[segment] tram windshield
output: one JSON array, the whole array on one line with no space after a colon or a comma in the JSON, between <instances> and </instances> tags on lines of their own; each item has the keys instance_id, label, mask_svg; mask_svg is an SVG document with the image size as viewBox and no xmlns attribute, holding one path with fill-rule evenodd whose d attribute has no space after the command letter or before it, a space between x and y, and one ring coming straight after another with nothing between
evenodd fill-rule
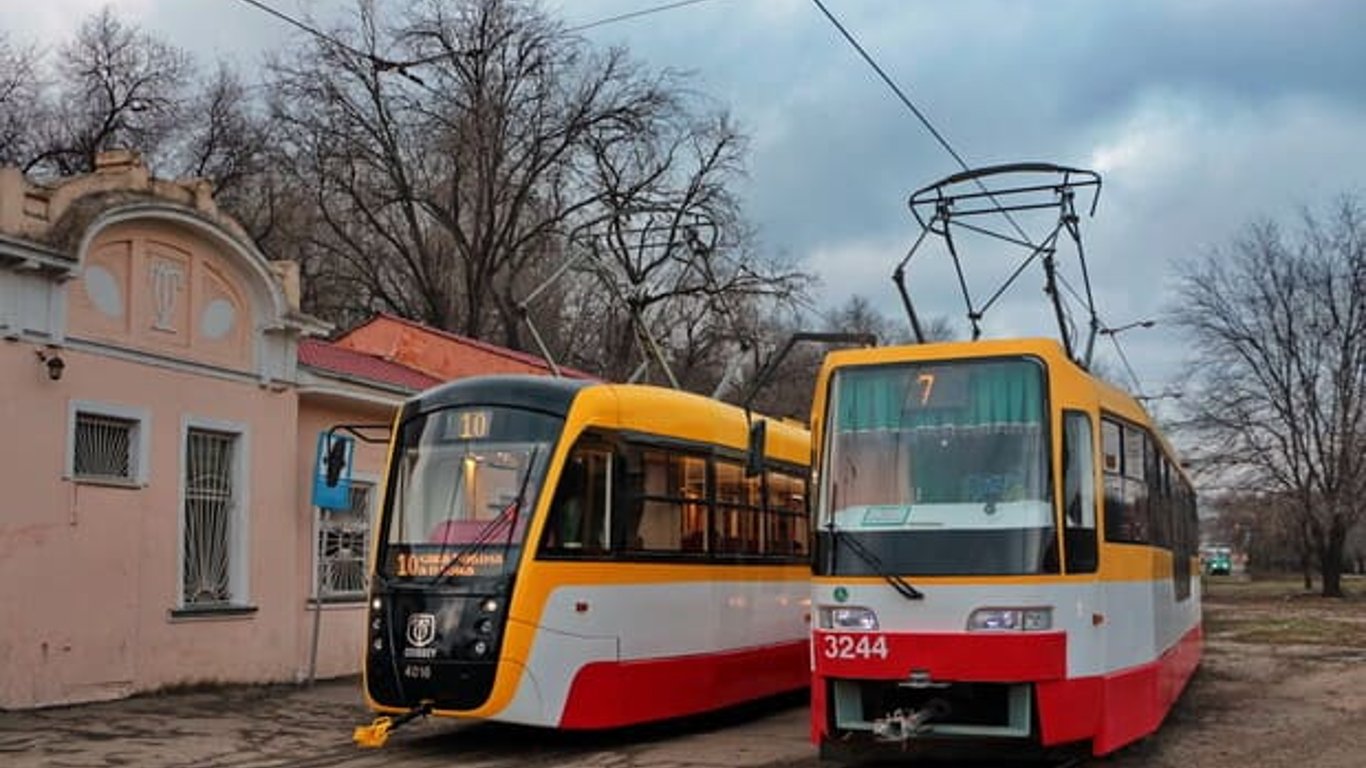
<instances>
[{"instance_id":1,"label":"tram windshield","mask_svg":"<svg viewBox=\"0 0 1366 768\"><path fill-rule=\"evenodd\" d=\"M1031 357L857 367L837 371L832 381L819 511L820 543L816 567L828 573L932 575L1025 574L1057 571L1055 524L1048 473L1047 415L1043 366ZM839 538L854 537L851 547L840 544Z\"/></svg>"},{"instance_id":2,"label":"tram windshield","mask_svg":"<svg viewBox=\"0 0 1366 768\"><path fill-rule=\"evenodd\" d=\"M562 420L539 412L503 407L462 407L439 410L410 420L399 429L394 461L392 491L388 500L380 571L383 575L403 577L482 573L501 571L504 560L514 555L504 549L521 545ZM458 556L469 560L452 567L451 559Z\"/></svg>"}]
</instances>

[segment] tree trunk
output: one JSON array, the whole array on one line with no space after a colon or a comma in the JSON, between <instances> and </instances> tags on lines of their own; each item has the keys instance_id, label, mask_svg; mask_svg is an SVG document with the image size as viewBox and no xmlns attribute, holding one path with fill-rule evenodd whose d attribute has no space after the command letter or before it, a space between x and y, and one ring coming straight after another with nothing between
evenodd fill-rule
<instances>
[{"instance_id":1,"label":"tree trunk","mask_svg":"<svg viewBox=\"0 0 1366 768\"><path fill-rule=\"evenodd\" d=\"M1341 525L1334 524L1330 526L1325 540L1321 542L1319 547L1322 582L1322 597L1343 597L1341 583L1343 559L1345 547L1346 534Z\"/></svg>"},{"instance_id":2,"label":"tree trunk","mask_svg":"<svg viewBox=\"0 0 1366 768\"><path fill-rule=\"evenodd\" d=\"M1313 590L1313 577L1312 548L1307 520L1302 520L1300 525L1299 546L1300 565L1303 578L1304 590L1308 592Z\"/></svg>"}]
</instances>

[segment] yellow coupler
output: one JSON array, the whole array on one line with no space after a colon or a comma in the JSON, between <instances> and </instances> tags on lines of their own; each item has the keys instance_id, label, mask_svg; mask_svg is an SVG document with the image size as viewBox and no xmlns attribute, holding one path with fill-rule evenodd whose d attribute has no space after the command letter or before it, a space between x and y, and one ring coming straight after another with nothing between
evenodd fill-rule
<instances>
[{"instance_id":1,"label":"yellow coupler","mask_svg":"<svg viewBox=\"0 0 1366 768\"><path fill-rule=\"evenodd\" d=\"M427 715L432 710L433 702L427 701L415 708L396 717L382 716L375 719L370 725L356 727L353 733L353 740L356 745L363 748L380 748L386 743L390 733L400 726L414 719Z\"/></svg>"}]
</instances>

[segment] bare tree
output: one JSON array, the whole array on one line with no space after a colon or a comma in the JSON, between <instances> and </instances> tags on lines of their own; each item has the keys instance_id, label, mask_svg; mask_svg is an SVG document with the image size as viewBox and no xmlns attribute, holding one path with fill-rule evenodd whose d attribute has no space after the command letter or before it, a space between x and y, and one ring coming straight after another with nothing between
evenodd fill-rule
<instances>
[{"instance_id":1,"label":"bare tree","mask_svg":"<svg viewBox=\"0 0 1366 768\"><path fill-rule=\"evenodd\" d=\"M31 46L17 48L11 45L7 37L0 33L0 165L15 165L24 163L33 152L37 141L34 116L41 108L40 99L41 89L38 77L39 57L35 48Z\"/></svg>"},{"instance_id":2,"label":"bare tree","mask_svg":"<svg viewBox=\"0 0 1366 768\"><path fill-rule=\"evenodd\" d=\"M223 63L198 82L190 58L104 10L87 20L58 59L54 87L40 85L34 55L0 46L0 62L23 77L0 91L0 117L16 88L28 88L54 107L29 123L42 129L7 145L31 172L61 174L86 172L102 149L125 146L140 150L156 171L210 179L220 205L238 218L269 256L302 261L305 309L346 327L379 309L520 349L528 348L523 317L534 319L560 360L614 379L638 371L652 344L686 388L720 394L737 377L737 362L765 347L766 320L803 302L810 276L759 253L732 189L744 176L745 139L733 122L673 73L647 71L620 49L595 49L545 14L534 0L427 0L382 19L373 0L358 0L354 16L326 38L308 37L272 62L267 86L255 92ZM529 307L522 300L553 274L563 278ZM664 382L661 370L649 369L645 379Z\"/></svg>"},{"instance_id":3,"label":"bare tree","mask_svg":"<svg viewBox=\"0 0 1366 768\"><path fill-rule=\"evenodd\" d=\"M757 318L766 311L800 302L811 280L808 275L760 255L732 189L744 173L745 140L726 114L690 106L686 94L675 94L672 107L658 112L638 137L613 137L594 143L595 183L605 191L596 208L606 220L586 241L591 267L605 293L628 310L604 322L602 344L595 349L604 370L619 378L631 374L650 344L660 344L670 371L684 388L720 393L728 387L733 361L755 347L761 333ZM665 381L657 370L655 381Z\"/></svg>"},{"instance_id":4,"label":"bare tree","mask_svg":"<svg viewBox=\"0 0 1366 768\"><path fill-rule=\"evenodd\" d=\"M843 304L825 314L825 325L829 330L856 333L870 333L877 337L881 344L893 345L914 343L914 338L908 322L903 318L889 317L878 310L869 299L860 294L853 294ZM922 329L928 342L952 341L957 335L947 317L937 316L922 320Z\"/></svg>"},{"instance_id":5,"label":"bare tree","mask_svg":"<svg viewBox=\"0 0 1366 768\"><path fill-rule=\"evenodd\" d=\"M226 62L220 61L211 74L198 85L184 112L181 128L173 138L170 151L177 175L209 179L219 203L232 206L245 191L251 180L264 174L268 164L269 136L268 126L240 75Z\"/></svg>"},{"instance_id":6,"label":"bare tree","mask_svg":"<svg viewBox=\"0 0 1366 768\"><path fill-rule=\"evenodd\" d=\"M349 288L336 298L371 309L384 309L476 337L500 336L509 346L522 347L516 299L532 288L526 276L549 254L564 253L563 240L588 217L604 191L591 184L591 141L612 134L627 136L669 102L660 82L644 77L622 51L593 52L530 4L505 0L429 0L390 31L363 2L351 28L335 32L347 47L321 42L274 66L275 110L298 182L313 191L321 229L313 239L310 270L330 286ZM397 58L421 61L405 79L383 64Z\"/></svg>"},{"instance_id":7,"label":"bare tree","mask_svg":"<svg viewBox=\"0 0 1366 768\"><path fill-rule=\"evenodd\" d=\"M1255 225L1229 249L1183 264L1176 320L1189 334L1198 358L1191 387L1186 388L1191 424L1207 447L1201 461L1241 480L1249 488L1288 496L1295 501L1297 518L1318 562L1324 596L1341 596L1341 575L1346 537L1363 516L1366 475L1366 219L1358 202L1345 198L1326 221L1305 212L1302 230L1289 237L1269 221Z\"/></svg>"},{"instance_id":8,"label":"bare tree","mask_svg":"<svg viewBox=\"0 0 1366 768\"><path fill-rule=\"evenodd\" d=\"M751 300L782 299L802 288L806 276L759 259L749 242L731 186L742 174L743 138L724 115L704 108L675 75L647 73L620 49L594 50L542 13L536 4L514 0L427 0L390 28L363 2L351 26L333 33L341 45L321 41L272 65L278 133L296 188L311 190L317 226L304 249L309 308L333 320L378 308L522 350L530 345L521 318L528 311L560 361L614 378L625 378L641 363L643 338L657 339L694 389L714 384L726 346L736 344L735 307ZM522 300L569 261L576 267L528 308Z\"/></svg>"},{"instance_id":9,"label":"bare tree","mask_svg":"<svg viewBox=\"0 0 1366 768\"><path fill-rule=\"evenodd\" d=\"M187 53L119 20L108 6L84 20L74 40L61 48L58 64L58 91L45 114L38 115L43 135L37 139L38 147L23 165L26 172L66 175L93 171L96 154L110 148L134 148L153 156L178 127L180 98L193 69Z\"/></svg>"}]
</instances>

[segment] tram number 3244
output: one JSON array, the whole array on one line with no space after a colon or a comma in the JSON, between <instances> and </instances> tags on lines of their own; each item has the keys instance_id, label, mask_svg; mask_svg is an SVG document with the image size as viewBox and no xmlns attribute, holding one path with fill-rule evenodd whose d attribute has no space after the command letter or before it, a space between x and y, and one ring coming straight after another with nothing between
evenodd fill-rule
<instances>
[{"instance_id":1,"label":"tram number 3244","mask_svg":"<svg viewBox=\"0 0 1366 768\"><path fill-rule=\"evenodd\" d=\"M886 637L881 635L824 634L822 638L822 653L826 659L869 659L873 658L884 659L888 658L888 651Z\"/></svg>"}]
</instances>

